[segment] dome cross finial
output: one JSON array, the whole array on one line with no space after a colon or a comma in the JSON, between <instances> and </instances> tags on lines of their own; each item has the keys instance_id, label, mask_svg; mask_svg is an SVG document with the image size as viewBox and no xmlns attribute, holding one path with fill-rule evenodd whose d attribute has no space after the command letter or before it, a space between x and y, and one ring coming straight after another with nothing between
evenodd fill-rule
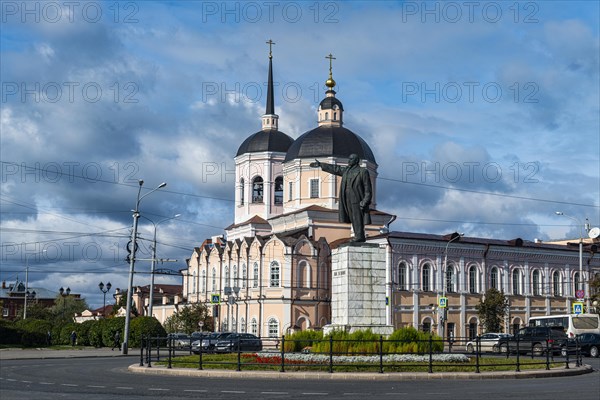
<instances>
[{"instance_id":1,"label":"dome cross finial","mask_svg":"<svg viewBox=\"0 0 600 400\"><path fill-rule=\"evenodd\" d=\"M330 63L329 70L329 77L325 83L328 88L333 89L334 86L335 88L336 83L332 76L332 60L333 60L337 59L330 53L329 55L324 58L330 59L329 60L329 65Z\"/></svg>"},{"instance_id":2,"label":"dome cross finial","mask_svg":"<svg viewBox=\"0 0 600 400\"><path fill-rule=\"evenodd\" d=\"M265 43L269 44L269 58L272 59L272 45L277 44L270 39Z\"/></svg>"}]
</instances>

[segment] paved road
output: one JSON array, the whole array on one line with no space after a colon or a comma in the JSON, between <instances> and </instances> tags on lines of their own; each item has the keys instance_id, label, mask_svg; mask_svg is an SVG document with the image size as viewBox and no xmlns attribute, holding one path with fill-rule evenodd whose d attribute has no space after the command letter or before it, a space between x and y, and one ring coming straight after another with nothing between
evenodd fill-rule
<instances>
[{"instance_id":1,"label":"paved road","mask_svg":"<svg viewBox=\"0 0 600 400\"><path fill-rule=\"evenodd\" d=\"M562 399L597 400L600 396L600 359L585 359L586 363L591 363L596 370L590 374L575 376L537 379L404 381L400 382L382 381L342 381L205 378L178 376L159 376L135 374L128 370L129 365L136 365L138 361L135 355L124 357L109 352L90 352L88 357L83 357L85 352L63 353L70 358L17 358L15 353L10 354L12 359L8 359L9 352L0 351L0 399L8 400L59 398L64 399L105 399L127 396L128 400L161 398L174 399L206 398L215 399L298 399L331 398L338 399L395 398L423 400L431 398L492 400L508 398L534 400Z\"/></svg>"}]
</instances>

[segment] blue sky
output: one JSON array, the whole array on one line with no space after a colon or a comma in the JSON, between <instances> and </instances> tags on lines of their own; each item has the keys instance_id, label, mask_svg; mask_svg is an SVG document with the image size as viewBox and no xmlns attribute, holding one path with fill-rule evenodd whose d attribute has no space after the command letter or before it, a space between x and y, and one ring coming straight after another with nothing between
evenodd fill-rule
<instances>
[{"instance_id":1,"label":"blue sky","mask_svg":"<svg viewBox=\"0 0 600 400\"><path fill-rule=\"evenodd\" d=\"M593 226L600 225L599 6L596 1L482 2L211 2L189 1L157 2L33 2L2 1L1 40L1 146L2 177L1 202L2 280L13 281L29 263L31 285L49 288L67 286L85 296L92 306L101 306L102 296L96 285L100 280L125 288L128 268L123 260L139 178L149 190L164 181L169 185L142 200L141 213L155 223L178 213L181 217L159 224L158 257L180 260L160 267L179 269L204 238L217 235L233 221L233 158L241 141L258 130L265 103L269 39L273 40L275 99L281 130L295 138L316 126L316 107L323 96L329 65L325 56L332 52L337 95L345 107L345 125L369 142L379 165L378 208L399 216L391 229L435 233L463 232L470 236L551 240L578 236L581 228L575 220L553 215L557 210ZM138 262L135 284L148 284L149 262ZM152 238L152 224L140 219L141 238ZM149 241L143 240L142 254L149 255ZM177 282L165 275L159 282Z\"/></svg>"}]
</instances>

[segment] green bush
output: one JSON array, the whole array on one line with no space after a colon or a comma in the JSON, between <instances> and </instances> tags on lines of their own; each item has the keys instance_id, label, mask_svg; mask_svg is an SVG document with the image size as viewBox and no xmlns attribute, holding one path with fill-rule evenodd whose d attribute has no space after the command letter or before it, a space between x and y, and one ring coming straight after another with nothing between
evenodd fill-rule
<instances>
[{"instance_id":1,"label":"green bush","mask_svg":"<svg viewBox=\"0 0 600 400\"><path fill-rule=\"evenodd\" d=\"M88 322L93 322L89 327L87 331L87 341L89 345L98 348L103 346L103 331L105 323L105 320L98 320L96 321L87 321L83 323L85 324Z\"/></svg>"},{"instance_id":2,"label":"green bush","mask_svg":"<svg viewBox=\"0 0 600 400\"><path fill-rule=\"evenodd\" d=\"M2 319L0 322L0 344L7 345L16 345L21 343L22 331L11 321Z\"/></svg>"},{"instance_id":3,"label":"green bush","mask_svg":"<svg viewBox=\"0 0 600 400\"><path fill-rule=\"evenodd\" d=\"M144 316L133 318L130 322L130 328L129 347L141 347L141 337L150 335L153 337L165 337L167 334L164 328L156 318Z\"/></svg>"},{"instance_id":4,"label":"green bush","mask_svg":"<svg viewBox=\"0 0 600 400\"><path fill-rule=\"evenodd\" d=\"M15 325L21 332L20 344L26 347L38 347L47 346L47 332L52 329L52 325L49 321L34 319L18 320Z\"/></svg>"},{"instance_id":5,"label":"green bush","mask_svg":"<svg viewBox=\"0 0 600 400\"><path fill-rule=\"evenodd\" d=\"M378 354L380 351L380 345L381 335L373 333L370 329L362 331L357 331L350 334L344 331L335 331L319 340L315 340L312 346L312 352L321 353L330 353L330 337L333 343L333 347L332 352L337 355ZM428 353L430 348L429 333L419 331L412 327L408 327L395 331L388 338L384 338L382 351L386 354L395 353ZM432 352L438 352L443 351L443 344L440 338L434 335L432 338Z\"/></svg>"},{"instance_id":6,"label":"green bush","mask_svg":"<svg viewBox=\"0 0 600 400\"><path fill-rule=\"evenodd\" d=\"M306 331L300 331L288 336L285 336L284 352L297 352L301 351L306 347L311 347L317 341L322 340L323 336L322 331L304 330Z\"/></svg>"}]
</instances>

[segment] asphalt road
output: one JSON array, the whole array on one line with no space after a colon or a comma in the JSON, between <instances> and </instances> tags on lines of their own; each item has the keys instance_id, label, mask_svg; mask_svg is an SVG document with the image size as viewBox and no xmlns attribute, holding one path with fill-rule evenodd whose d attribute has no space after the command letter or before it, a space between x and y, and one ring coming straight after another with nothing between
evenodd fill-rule
<instances>
[{"instance_id":1,"label":"asphalt road","mask_svg":"<svg viewBox=\"0 0 600 400\"><path fill-rule=\"evenodd\" d=\"M216 399L312 399L318 398L337 399L427 399L437 398L450 399L476 399L480 400L513 399L542 400L557 399L598 400L600 396L600 359L585 358L585 362L594 365L594 373L577 376L536 379L444 380L391 382L387 381L355 381L265 380L206 378L140 375L129 372L126 368L137 361L132 357L97 357L93 358L48 359L2 359L0 367L0 400L48 399L52 398L69 399L113 399L125 396L129 399L189 399L193 398Z\"/></svg>"}]
</instances>

